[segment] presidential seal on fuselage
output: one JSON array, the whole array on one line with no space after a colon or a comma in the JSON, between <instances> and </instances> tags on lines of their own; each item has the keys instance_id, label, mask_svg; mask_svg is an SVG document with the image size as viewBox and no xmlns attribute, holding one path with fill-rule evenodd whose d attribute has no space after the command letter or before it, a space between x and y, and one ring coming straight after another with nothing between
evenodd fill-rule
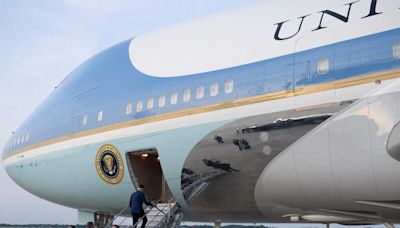
<instances>
[{"instance_id":1,"label":"presidential seal on fuselage","mask_svg":"<svg viewBox=\"0 0 400 228\"><path fill-rule=\"evenodd\" d=\"M117 184L121 182L124 174L124 170L122 158L117 148L110 144L106 144L101 146L97 152L96 157L96 169L98 174L102 180L110 184Z\"/></svg>"}]
</instances>

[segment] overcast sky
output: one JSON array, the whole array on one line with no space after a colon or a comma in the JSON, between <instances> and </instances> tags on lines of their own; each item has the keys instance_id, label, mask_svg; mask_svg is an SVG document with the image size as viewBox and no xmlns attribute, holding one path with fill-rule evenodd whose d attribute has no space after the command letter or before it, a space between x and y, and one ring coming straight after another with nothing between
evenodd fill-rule
<instances>
[{"instance_id":1,"label":"overcast sky","mask_svg":"<svg viewBox=\"0 0 400 228\"><path fill-rule=\"evenodd\" d=\"M0 118L1 122L0 135L0 145L3 146L14 130L54 88L65 76L86 59L106 48L139 34L162 27L236 7L251 4L257 0L128 0L124 1L120 0L35 0L0 0ZM38 198L18 187L6 174L4 170L0 167L0 223L24 224L29 223L55 223L72 224L76 223L77 214L75 210L63 207ZM298 227L285 225L280 227ZM306 227L324 227L312 225Z\"/></svg>"}]
</instances>

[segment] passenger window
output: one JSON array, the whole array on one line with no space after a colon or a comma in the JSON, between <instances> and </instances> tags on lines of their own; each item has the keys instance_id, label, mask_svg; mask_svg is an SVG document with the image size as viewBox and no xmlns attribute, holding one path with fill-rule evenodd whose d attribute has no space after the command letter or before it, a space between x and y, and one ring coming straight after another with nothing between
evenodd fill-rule
<instances>
[{"instance_id":1,"label":"passenger window","mask_svg":"<svg viewBox=\"0 0 400 228\"><path fill-rule=\"evenodd\" d=\"M141 112L143 108L143 102L142 101L138 101L136 105L136 112Z\"/></svg>"},{"instance_id":2,"label":"passenger window","mask_svg":"<svg viewBox=\"0 0 400 228\"><path fill-rule=\"evenodd\" d=\"M22 137L21 135L21 144L24 143L25 139L25 138L24 134Z\"/></svg>"},{"instance_id":3,"label":"passenger window","mask_svg":"<svg viewBox=\"0 0 400 228\"><path fill-rule=\"evenodd\" d=\"M191 90L190 89L186 89L184 92L183 97L183 101L185 102L189 102L191 97Z\"/></svg>"},{"instance_id":4,"label":"passenger window","mask_svg":"<svg viewBox=\"0 0 400 228\"><path fill-rule=\"evenodd\" d=\"M175 92L171 94L171 102L170 100L171 104L176 104L178 99L178 94Z\"/></svg>"},{"instance_id":5,"label":"passenger window","mask_svg":"<svg viewBox=\"0 0 400 228\"><path fill-rule=\"evenodd\" d=\"M128 103L126 106L126 113L127 115L132 113L132 103Z\"/></svg>"},{"instance_id":6,"label":"passenger window","mask_svg":"<svg viewBox=\"0 0 400 228\"><path fill-rule=\"evenodd\" d=\"M28 143L29 139L29 134L27 134L26 136L26 140Z\"/></svg>"},{"instance_id":7,"label":"passenger window","mask_svg":"<svg viewBox=\"0 0 400 228\"><path fill-rule=\"evenodd\" d=\"M232 92L234 87L234 84L232 80L228 80L230 81L226 81L225 84L225 93L228 94Z\"/></svg>"},{"instance_id":8,"label":"passenger window","mask_svg":"<svg viewBox=\"0 0 400 228\"><path fill-rule=\"evenodd\" d=\"M21 144L20 143L20 137L18 137L17 140L17 145Z\"/></svg>"},{"instance_id":9,"label":"passenger window","mask_svg":"<svg viewBox=\"0 0 400 228\"><path fill-rule=\"evenodd\" d=\"M400 59L400 42L396 44L393 46L393 57L396 59Z\"/></svg>"},{"instance_id":10,"label":"passenger window","mask_svg":"<svg viewBox=\"0 0 400 228\"><path fill-rule=\"evenodd\" d=\"M198 99L202 99L204 96L204 87L203 86L199 86L197 89L196 94L196 98Z\"/></svg>"},{"instance_id":11,"label":"passenger window","mask_svg":"<svg viewBox=\"0 0 400 228\"><path fill-rule=\"evenodd\" d=\"M210 88L210 96L217 96L219 91L219 87L218 83L213 83Z\"/></svg>"},{"instance_id":12,"label":"passenger window","mask_svg":"<svg viewBox=\"0 0 400 228\"><path fill-rule=\"evenodd\" d=\"M102 121L103 117L103 111L99 111L97 117L97 121Z\"/></svg>"},{"instance_id":13,"label":"passenger window","mask_svg":"<svg viewBox=\"0 0 400 228\"><path fill-rule=\"evenodd\" d=\"M150 110L153 108L154 104L154 99L153 98L149 98L147 102L147 109Z\"/></svg>"},{"instance_id":14,"label":"passenger window","mask_svg":"<svg viewBox=\"0 0 400 228\"><path fill-rule=\"evenodd\" d=\"M82 119L82 125L85 126L86 125L88 120L88 116L86 115L84 115Z\"/></svg>"},{"instance_id":15,"label":"passenger window","mask_svg":"<svg viewBox=\"0 0 400 228\"><path fill-rule=\"evenodd\" d=\"M326 59L322 59L318 62L317 71L318 75L320 75L327 74L329 71L329 59L325 58Z\"/></svg>"},{"instance_id":16,"label":"passenger window","mask_svg":"<svg viewBox=\"0 0 400 228\"><path fill-rule=\"evenodd\" d=\"M163 107L165 105L165 101L166 99L164 95L163 95L159 97L158 105L159 107Z\"/></svg>"}]
</instances>

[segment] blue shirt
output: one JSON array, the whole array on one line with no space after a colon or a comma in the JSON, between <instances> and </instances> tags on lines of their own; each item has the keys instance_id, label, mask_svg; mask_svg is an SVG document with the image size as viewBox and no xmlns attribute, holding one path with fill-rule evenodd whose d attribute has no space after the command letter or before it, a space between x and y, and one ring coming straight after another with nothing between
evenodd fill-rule
<instances>
[{"instance_id":1,"label":"blue shirt","mask_svg":"<svg viewBox=\"0 0 400 228\"><path fill-rule=\"evenodd\" d=\"M137 191L131 194L130 202L131 212L133 214L140 214L144 213L144 211L142 205L144 203L149 206L153 204L149 202L148 202L145 197L145 194L141 191Z\"/></svg>"}]
</instances>

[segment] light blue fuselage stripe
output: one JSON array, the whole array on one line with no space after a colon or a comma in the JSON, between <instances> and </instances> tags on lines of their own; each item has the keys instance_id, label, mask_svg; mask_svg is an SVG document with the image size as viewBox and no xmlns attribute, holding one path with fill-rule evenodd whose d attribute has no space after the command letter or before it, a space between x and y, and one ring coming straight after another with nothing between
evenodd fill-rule
<instances>
[{"instance_id":1,"label":"light blue fuselage stripe","mask_svg":"<svg viewBox=\"0 0 400 228\"><path fill-rule=\"evenodd\" d=\"M148 76L140 72L132 66L128 51L130 40L124 42L108 49L96 55L81 65L70 74L20 127L10 140L29 134L29 141L10 147L5 146L4 155L33 144L61 136L122 122L160 114L243 98L285 90L300 86L315 85L358 76L364 74L400 68L400 59L393 59L393 46L400 42L400 28L380 33L279 57L258 62L221 70L182 77L162 78ZM328 73L323 75L317 75L317 65L320 60L325 58L329 59L330 68ZM234 80L234 91L228 95L224 91L224 83L229 80ZM220 88L218 96L210 97L210 85L214 83L219 83ZM185 89L191 89L193 98L187 103L182 101L182 94ZM198 86L205 86L205 97L199 100L194 97ZM169 101L169 95L174 92L178 92L178 103L172 106ZM166 103L164 107L158 108L158 99L159 95L166 95ZM146 100L153 97L155 109L146 110ZM144 105L143 112L135 113L136 102L142 100ZM126 105L132 103L132 114L127 115L125 111ZM88 123L82 127L81 120L82 116L88 114ZM103 121L97 121L97 115L98 111L103 111Z\"/></svg>"},{"instance_id":2,"label":"light blue fuselage stripe","mask_svg":"<svg viewBox=\"0 0 400 228\"><path fill-rule=\"evenodd\" d=\"M97 151L104 142L99 142L84 146L58 150L56 153L49 153L41 155L40 159L35 158L26 158L14 162L13 164L6 167L7 172L15 182L28 191L44 199L66 206L76 208L106 208L117 214L125 207L133 190L130 173L127 168L126 153L138 149L146 148L150 145L157 149L162 162L161 164L164 176L171 191L178 201L181 206L185 206L186 202L181 193L181 169L193 146L200 141L203 137L217 128L228 123L230 121L221 121L205 124L201 124L194 126L168 130L157 133L127 137L123 139L119 138L106 141L111 144L117 147L122 156L123 162L125 169L124 176L121 183L114 185L107 184L99 177L94 164ZM175 156L170 156L172 152ZM177 138L180 139L178 144Z\"/></svg>"}]
</instances>

